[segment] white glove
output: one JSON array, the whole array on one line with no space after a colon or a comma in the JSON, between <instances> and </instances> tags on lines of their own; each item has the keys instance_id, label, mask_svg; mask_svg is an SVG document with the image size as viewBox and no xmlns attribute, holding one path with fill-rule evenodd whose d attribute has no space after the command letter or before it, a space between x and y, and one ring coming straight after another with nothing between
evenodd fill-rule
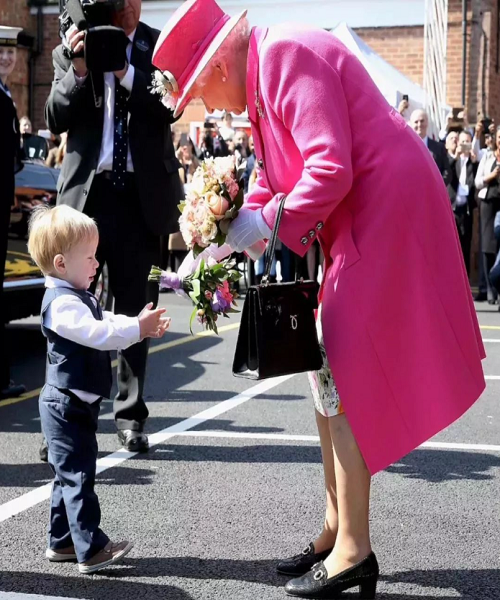
<instances>
[{"instance_id":1,"label":"white glove","mask_svg":"<svg viewBox=\"0 0 500 600\"><path fill-rule=\"evenodd\" d=\"M211 262L215 263L221 261L232 253L234 251L227 243L220 247L216 244L211 244L195 258L192 251L190 251L180 266L177 273L181 278L185 278L195 272L202 259L203 259L207 262Z\"/></svg>"},{"instance_id":2,"label":"white glove","mask_svg":"<svg viewBox=\"0 0 500 600\"><path fill-rule=\"evenodd\" d=\"M226 240L233 250L237 252L241 252L248 248L260 240L267 239L271 236L271 230L266 223L262 215L262 209L254 210L243 208L239 211L237 218L231 222Z\"/></svg>"}]
</instances>

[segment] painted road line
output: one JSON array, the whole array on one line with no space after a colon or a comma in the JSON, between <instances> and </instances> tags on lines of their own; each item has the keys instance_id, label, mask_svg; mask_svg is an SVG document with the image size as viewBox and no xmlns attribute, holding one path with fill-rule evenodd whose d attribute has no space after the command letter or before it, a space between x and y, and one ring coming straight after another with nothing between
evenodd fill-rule
<instances>
[{"instance_id":1,"label":"painted road line","mask_svg":"<svg viewBox=\"0 0 500 600\"><path fill-rule=\"evenodd\" d=\"M485 380L500 380L500 376L484 376Z\"/></svg>"},{"instance_id":2,"label":"painted road line","mask_svg":"<svg viewBox=\"0 0 500 600\"><path fill-rule=\"evenodd\" d=\"M480 326L480 329L485 330L500 330L500 326Z\"/></svg>"},{"instance_id":3,"label":"painted road line","mask_svg":"<svg viewBox=\"0 0 500 600\"><path fill-rule=\"evenodd\" d=\"M0 600L84 600L82 599L63 597L59 597L40 595L27 594L10 592L0 592Z\"/></svg>"},{"instance_id":4,"label":"painted road line","mask_svg":"<svg viewBox=\"0 0 500 600\"><path fill-rule=\"evenodd\" d=\"M500 338L492 338L488 339L484 338L481 340L485 343L500 343Z\"/></svg>"},{"instance_id":5,"label":"painted road line","mask_svg":"<svg viewBox=\"0 0 500 600\"><path fill-rule=\"evenodd\" d=\"M221 438L232 439L246 439L259 440L282 441L313 442L319 442L319 436L301 435L275 434L217 431L203 430L205 431L186 431L178 434L179 437ZM429 449L458 450L496 452L500 452L500 445L478 444L456 443L436 442L430 441L423 444L418 448ZM158 448L155 452L162 452Z\"/></svg>"},{"instance_id":6,"label":"painted road line","mask_svg":"<svg viewBox=\"0 0 500 600\"><path fill-rule=\"evenodd\" d=\"M200 338L217 335L212 331L205 331L192 335L194 336L189 335L173 341L160 344L150 348L148 354L152 354L195 341ZM28 392L17 398L8 399L0 401L0 407L7 406L25 401L33 398L39 396L42 388L41 387ZM222 333L239 328L239 322L217 328L220 334ZM118 363L116 359L111 363L113 368L117 367Z\"/></svg>"},{"instance_id":7,"label":"painted road line","mask_svg":"<svg viewBox=\"0 0 500 600\"><path fill-rule=\"evenodd\" d=\"M288 375L263 381L234 397L224 401L176 424L149 436L149 443L151 447L160 444L173 437L202 423L211 420L261 394L265 393L271 389L278 386L293 377L295 375ZM49 483L14 499L0 506L0 523L44 501L50 497L52 483ZM116 467L137 454L121 449L98 460L97 465L97 474L101 473L109 468Z\"/></svg>"}]
</instances>

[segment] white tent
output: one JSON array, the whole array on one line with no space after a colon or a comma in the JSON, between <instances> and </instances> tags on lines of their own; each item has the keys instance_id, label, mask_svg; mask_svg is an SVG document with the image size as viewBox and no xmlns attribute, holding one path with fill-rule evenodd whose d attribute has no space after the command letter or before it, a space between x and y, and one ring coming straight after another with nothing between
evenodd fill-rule
<instances>
[{"instance_id":1,"label":"white tent","mask_svg":"<svg viewBox=\"0 0 500 600\"><path fill-rule=\"evenodd\" d=\"M368 72L379 89L390 105L397 108L404 95L408 95L410 107L407 111L408 115L417 108L424 108L425 102L425 92L423 88L412 81L378 55L344 22L336 27L332 32L348 49L356 55Z\"/></svg>"}]
</instances>

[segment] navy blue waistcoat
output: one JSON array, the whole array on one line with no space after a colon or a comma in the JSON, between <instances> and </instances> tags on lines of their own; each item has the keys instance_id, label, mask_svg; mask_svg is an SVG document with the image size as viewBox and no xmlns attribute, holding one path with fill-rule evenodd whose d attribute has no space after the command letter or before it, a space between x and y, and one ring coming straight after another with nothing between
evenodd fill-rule
<instances>
[{"instance_id":1,"label":"navy blue waistcoat","mask_svg":"<svg viewBox=\"0 0 500 600\"><path fill-rule=\"evenodd\" d=\"M46 383L55 387L68 390L75 389L95 394L106 398L110 397L112 382L111 360L109 351L97 350L66 339L45 327L44 322L47 310L53 300L62 295L70 295L77 296L91 311L94 317L99 320L103 319L102 311L99 305L95 306L90 293L86 291L63 287L46 289L42 304L41 314L42 332L47 339L48 351L47 358Z\"/></svg>"}]
</instances>

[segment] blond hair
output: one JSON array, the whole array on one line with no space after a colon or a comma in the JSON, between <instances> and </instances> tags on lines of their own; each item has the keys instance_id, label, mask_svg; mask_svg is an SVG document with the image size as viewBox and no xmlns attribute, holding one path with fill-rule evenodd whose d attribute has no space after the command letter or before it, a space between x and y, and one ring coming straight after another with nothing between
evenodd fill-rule
<instances>
[{"instance_id":1,"label":"blond hair","mask_svg":"<svg viewBox=\"0 0 500 600\"><path fill-rule=\"evenodd\" d=\"M50 274L53 270L54 259L57 255L66 253L73 247L83 241L95 239L98 235L98 229L95 221L86 215L70 207L62 205L53 208L43 205L34 209L29 221L29 229L28 252L44 274Z\"/></svg>"}]
</instances>

